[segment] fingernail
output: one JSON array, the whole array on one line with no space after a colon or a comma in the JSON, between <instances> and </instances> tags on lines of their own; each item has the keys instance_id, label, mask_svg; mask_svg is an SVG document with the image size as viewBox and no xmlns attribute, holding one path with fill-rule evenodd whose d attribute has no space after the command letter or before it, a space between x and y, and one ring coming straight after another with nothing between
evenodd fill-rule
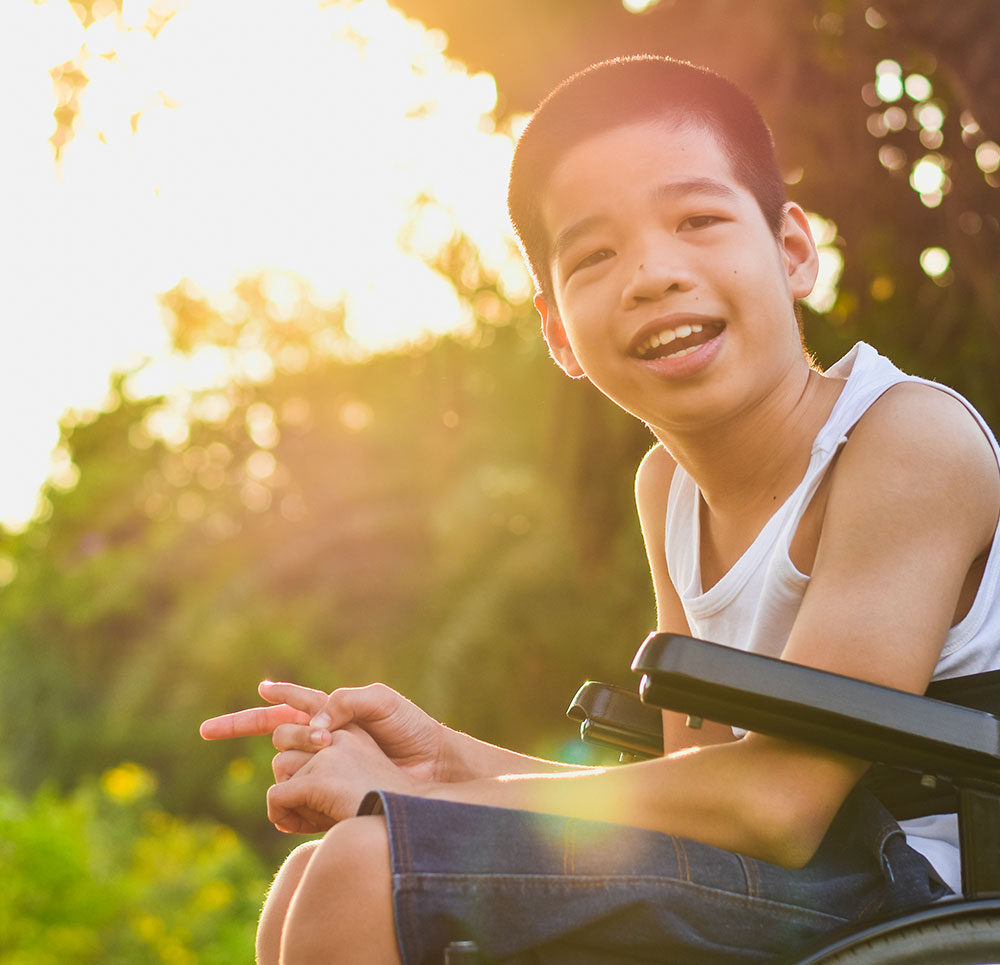
<instances>
[{"instance_id":1,"label":"fingernail","mask_svg":"<svg viewBox=\"0 0 1000 965\"><path fill-rule=\"evenodd\" d=\"M311 732L310 737L312 743L316 744L323 745L329 741L330 735L329 731L322 729L316 729Z\"/></svg>"},{"instance_id":2,"label":"fingernail","mask_svg":"<svg viewBox=\"0 0 1000 965\"><path fill-rule=\"evenodd\" d=\"M331 723L331 717L325 712L320 712L311 719L310 726L317 728L321 728L328 729Z\"/></svg>"}]
</instances>

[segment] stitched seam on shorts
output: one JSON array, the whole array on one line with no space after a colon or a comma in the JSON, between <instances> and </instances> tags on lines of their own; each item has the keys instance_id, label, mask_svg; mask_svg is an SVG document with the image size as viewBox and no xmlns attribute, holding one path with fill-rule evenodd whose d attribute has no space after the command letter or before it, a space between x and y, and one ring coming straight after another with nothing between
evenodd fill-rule
<instances>
[{"instance_id":1,"label":"stitched seam on shorts","mask_svg":"<svg viewBox=\"0 0 1000 965\"><path fill-rule=\"evenodd\" d=\"M760 881L757 869L757 864L755 860L744 856L740 854L737 854L745 875L747 891L748 896L752 898L760 898Z\"/></svg>"},{"instance_id":2,"label":"stitched seam on shorts","mask_svg":"<svg viewBox=\"0 0 1000 965\"><path fill-rule=\"evenodd\" d=\"M889 863L885 850L887 842L897 835L905 835L896 823L886 823L880 830L877 837L876 855L880 868L880 873L884 876L886 867ZM859 910L857 916L859 920L872 916L879 912L885 903L885 890L880 888Z\"/></svg>"},{"instance_id":3,"label":"stitched seam on shorts","mask_svg":"<svg viewBox=\"0 0 1000 965\"><path fill-rule=\"evenodd\" d=\"M398 942L405 957L405 948L420 947L421 939L416 902L412 900L406 900L405 888L399 887L401 903L405 902L405 907L400 907L401 916L405 912L405 922L396 922L401 936L405 933L406 941ZM413 866L408 825L404 812L401 808L398 813L392 814L392 821L398 836L400 855L407 870L394 876L401 886L410 873Z\"/></svg>"},{"instance_id":4,"label":"stitched seam on shorts","mask_svg":"<svg viewBox=\"0 0 1000 965\"><path fill-rule=\"evenodd\" d=\"M686 881L690 881L690 867L688 861L687 854L682 841L671 834L670 839L672 844L677 858L677 876L682 878Z\"/></svg>"},{"instance_id":5,"label":"stitched seam on shorts","mask_svg":"<svg viewBox=\"0 0 1000 965\"><path fill-rule=\"evenodd\" d=\"M578 822L569 818L564 824L563 829L563 874L568 875L575 873L575 860L576 838Z\"/></svg>"}]
</instances>

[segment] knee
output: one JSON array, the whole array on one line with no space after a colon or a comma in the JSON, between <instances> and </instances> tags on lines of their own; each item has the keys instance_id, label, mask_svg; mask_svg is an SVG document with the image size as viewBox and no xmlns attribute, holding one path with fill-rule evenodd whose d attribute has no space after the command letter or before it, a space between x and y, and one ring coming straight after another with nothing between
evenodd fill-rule
<instances>
[{"instance_id":1,"label":"knee","mask_svg":"<svg viewBox=\"0 0 1000 965\"><path fill-rule=\"evenodd\" d=\"M325 877L327 884L339 883L347 889L352 889L356 883L371 877L381 878L383 870L388 877L390 868L388 835L385 821L380 817L360 817L339 823L327 832L314 854L316 860L315 875Z\"/></svg>"},{"instance_id":2,"label":"knee","mask_svg":"<svg viewBox=\"0 0 1000 965\"><path fill-rule=\"evenodd\" d=\"M360 947L365 949L364 961L391 961L395 959L395 935L392 905L391 871L388 836L384 819L377 817L360 817L339 823L332 828L311 854L286 922L282 945L282 961L301 963L339 960L362 961L347 953Z\"/></svg>"},{"instance_id":3,"label":"knee","mask_svg":"<svg viewBox=\"0 0 1000 965\"><path fill-rule=\"evenodd\" d=\"M302 877L308 864L322 842L313 840L300 845L291 851L285 859L278 871L278 875L290 875L298 879Z\"/></svg>"},{"instance_id":4,"label":"knee","mask_svg":"<svg viewBox=\"0 0 1000 965\"><path fill-rule=\"evenodd\" d=\"M313 855L321 842L310 841L294 849L287 857L276 874L268 893L261 913L256 940L256 960L264 965L279 962L281 936L284 928L289 906Z\"/></svg>"}]
</instances>

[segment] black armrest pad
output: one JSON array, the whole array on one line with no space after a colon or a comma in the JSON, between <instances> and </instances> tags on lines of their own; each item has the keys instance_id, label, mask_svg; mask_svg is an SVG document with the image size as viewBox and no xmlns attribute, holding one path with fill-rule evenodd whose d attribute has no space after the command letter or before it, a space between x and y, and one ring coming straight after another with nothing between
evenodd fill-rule
<instances>
[{"instance_id":1,"label":"black armrest pad","mask_svg":"<svg viewBox=\"0 0 1000 965\"><path fill-rule=\"evenodd\" d=\"M566 712L568 717L581 722L581 738L587 742L605 745L639 756L647 757L662 756L663 750L662 716L657 708L641 702L638 693L610 684L588 681L577 691Z\"/></svg>"},{"instance_id":2,"label":"black armrest pad","mask_svg":"<svg viewBox=\"0 0 1000 965\"><path fill-rule=\"evenodd\" d=\"M990 714L772 658L677 635L651 633L637 653L631 668L643 675L639 692L645 702L774 736L813 743L846 754L962 781L973 779L1000 785L1000 720Z\"/></svg>"}]
</instances>

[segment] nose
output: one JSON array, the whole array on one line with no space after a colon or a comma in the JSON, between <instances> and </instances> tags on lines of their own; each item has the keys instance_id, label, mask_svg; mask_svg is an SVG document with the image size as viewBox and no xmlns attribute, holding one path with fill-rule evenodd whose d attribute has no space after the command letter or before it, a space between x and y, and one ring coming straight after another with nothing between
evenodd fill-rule
<instances>
[{"instance_id":1,"label":"nose","mask_svg":"<svg viewBox=\"0 0 1000 965\"><path fill-rule=\"evenodd\" d=\"M626 308L630 308L663 298L672 292L678 293L689 290L695 284L691 269L675 254L661 248L657 250L644 252L641 259L636 259L637 263L622 292L623 302Z\"/></svg>"}]
</instances>

